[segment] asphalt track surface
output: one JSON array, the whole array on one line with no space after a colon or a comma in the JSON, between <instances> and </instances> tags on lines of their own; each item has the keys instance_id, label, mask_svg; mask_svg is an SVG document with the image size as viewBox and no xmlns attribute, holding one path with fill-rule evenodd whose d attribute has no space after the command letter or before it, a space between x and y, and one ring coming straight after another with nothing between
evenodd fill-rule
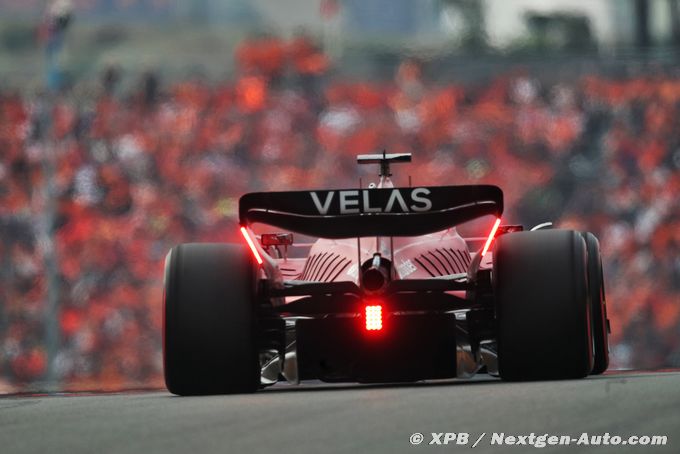
<instances>
[{"instance_id":1,"label":"asphalt track surface","mask_svg":"<svg viewBox=\"0 0 680 454\"><path fill-rule=\"evenodd\" d=\"M80 394L37 396L0 396L0 453L120 453L124 454L163 453L335 453L393 452L416 453L457 452L500 453L511 452L680 453L680 372L674 372L620 373L572 381L507 383L492 379L462 380L404 385L331 385L277 386L252 395L179 398L162 391L109 394ZM526 445L510 447L490 444L493 431L510 435L549 434L579 436L585 431L590 435L667 435L667 446L549 446L539 449ZM468 444L429 445L433 432L468 432ZM415 432L423 433L421 445L412 445L408 439ZM485 436L471 452L472 445L483 432Z\"/></svg>"}]
</instances>

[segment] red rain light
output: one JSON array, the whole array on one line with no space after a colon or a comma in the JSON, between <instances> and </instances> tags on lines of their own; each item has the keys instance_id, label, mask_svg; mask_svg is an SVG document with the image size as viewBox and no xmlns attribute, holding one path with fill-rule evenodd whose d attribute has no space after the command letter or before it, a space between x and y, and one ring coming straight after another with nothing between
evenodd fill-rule
<instances>
[{"instance_id":1,"label":"red rain light","mask_svg":"<svg viewBox=\"0 0 680 454\"><path fill-rule=\"evenodd\" d=\"M383 326L382 315L382 305L369 305L365 307L365 327L367 331L377 331L382 330Z\"/></svg>"},{"instance_id":2,"label":"red rain light","mask_svg":"<svg viewBox=\"0 0 680 454\"><path fill-rule=\"evenodd\" d=\"M501 221L501 218L497 218L494 224L485 244L483 248L481 253L482 257L486 254L495 236Z\"/></svg>"},{"instance_id":3,"label":"red rain light","mask_svg":"<svg viewBox=\"0 0 680 454\"><path fill-rule=\"evenodd\" d=\"M264 262L263 261L255 245L246 228L242 226L241 226L240 230L247 243L251 250L258 264L260 265Z\"/></svg>"}]
</instances>

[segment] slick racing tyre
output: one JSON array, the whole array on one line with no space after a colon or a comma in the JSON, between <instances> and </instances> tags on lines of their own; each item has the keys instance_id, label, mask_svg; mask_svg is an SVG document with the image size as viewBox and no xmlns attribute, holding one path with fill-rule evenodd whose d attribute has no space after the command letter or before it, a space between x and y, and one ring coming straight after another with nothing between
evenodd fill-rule
<instances>
[{"instance_id":1,"label":"slick racing tyre","mask_svg":"<svg viewBox=\"0 0 680 454\"><path fill-rule=\"evenodd\" d=\"M164 370L166 386L170 392L179 395L194 395L248 393L256 391L260 384L260 370L255 335L255 311L256 269L248 250L240 245L218 244L183 244L172 249L166 257L164 291Z\"/></svg>"},{"instance_id":2,"label":"slick racing tyre","mask_svg":"<svg viewBox=\"0 0 680 454\"><path fill-rule=\"evenodd\" d=\"M497 306L499 375L506 380L568 379L585 377L593 369L592 340L588 292L586 243L580 233L566 230L546 230L542 231L512 233L500 236L497 240L493 257L493 282Z\"/></svg>"},{"instance_id":3,"label":"slick racing tyre","mask_svg":"<svg viewBox=\"0 0 680 454\"><path fill-rule=\"evenodd\" d=\"M591 311L592 332L594 348L594 365L591 374L601 374L608 368L609 362L609 353L608 340L609 328L607 317L602 264L599 243L595 235L589 232L581 233L586 241L588 262L588 275Z\"/></svg>"}]
</instances>

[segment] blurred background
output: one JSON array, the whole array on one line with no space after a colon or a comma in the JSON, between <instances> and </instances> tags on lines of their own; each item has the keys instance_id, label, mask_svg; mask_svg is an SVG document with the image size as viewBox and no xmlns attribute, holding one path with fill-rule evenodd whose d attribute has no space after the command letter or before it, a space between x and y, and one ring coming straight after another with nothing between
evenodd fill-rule
<instances>
[{"instance_id":1,"label":"blurred background","mask_svg":"<svg viewBox=\"0 0 680 454\"><path fill-rule=\"evenodd\" d=\"M165 255L174 244L191 241L236 241L236 200L245 191L354 186L374 172L356 167L354 155L373 151L414 152L413 165L400 169L420 184L497 183L506 193L506 221L529 226L552 219L558 226L593 231L600 239L604 253L613 368L680 368L680 29L680 6L677 0L61 0L0 0L0 392L114 389L162 386L161 332L162 268Z\"/></svg>"}]
</instances>

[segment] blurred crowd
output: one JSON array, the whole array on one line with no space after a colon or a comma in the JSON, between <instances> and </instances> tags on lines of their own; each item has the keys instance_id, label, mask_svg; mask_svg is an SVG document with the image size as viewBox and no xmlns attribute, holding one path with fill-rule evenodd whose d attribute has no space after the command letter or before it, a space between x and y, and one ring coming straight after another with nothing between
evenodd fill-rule
<instances>
[{"instance_id":1,"label":"blurred crowd","mask_svg":"<svg viewBox=\"0 0 680 454\"><path fill-rule=\"evenodd\" d=\"M506 220L529 225L553 219L558 226L592 231L602 240L614 367L680 366L680 173L680 75L655 69L628 76L604 76L594 72L570 81L550 81L529 70L516 69L473 84L434 84L428 81L426 65L413 58L401 62L391 81L349 80L333 74L330 62L310 38L302 33L287 42L268 35L251 35L235 50L238 72L233 79L211 84L197 77L166 84L159 74L145 73L134 89L121 89L120 79L128 76L114 67L105 72L96 90L69 89L60 93L0 93L0 390L33 388L47 380L50 316L58 321L57 349L51 373L62 389L156 386L161 384L162 269L166 253L176 243L192 241L237 241L236 217L238 196L247 191L353 186L372 177L371 169L357 169L355 154L385 149L391 152L413 152L413 164L395 175L397 183L441 184L495 183L503 188L506 196ZM57 301L57 312L50 311L50 297Z\"/></svg>"}]
</instances>

